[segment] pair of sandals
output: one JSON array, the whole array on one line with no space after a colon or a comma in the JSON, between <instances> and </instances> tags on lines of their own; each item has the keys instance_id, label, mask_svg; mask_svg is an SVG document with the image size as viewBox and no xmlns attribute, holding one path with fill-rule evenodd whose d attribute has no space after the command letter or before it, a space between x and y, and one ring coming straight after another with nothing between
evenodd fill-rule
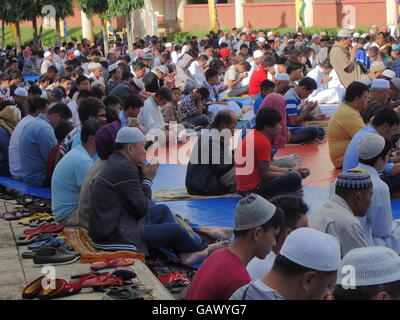
<instances>
[{"instance_id":1,"label":"pair of sandals","mask_svg":"<svg viewBox=\"0 0 400 320\"><path fill-rule=\"evenodd\" d=\"M2 218L7 221L13 221L17 220L31 216L31 214L30 210L22 209L20 210L15 210L11 212L7 212L2 215Z\"/></svg>"},{"instance_id":2,"label":"pair of sandals","mask_svg":"<svg viewBox=\"0 0 400 320\"><path fill-rule=\"evenodd\" d=\"M24 218L19 219L18 223L25 226L33 226L33 224L37 224L37 225L44 222L49 222L54 221L54 216L51 215L47 213L39 212L41 213L34 213L34 214Z\"/></svg>"},{"instance_id":3,"label":"pair of sandals","mask_svg":"<svg viewBox=\"0 0 400 320\"><path fill-rule=\"evenodd\" d=\"M120 287L124 285L123 280L110 273L100 275L92 273L84 275L80 275L79 278L74 281L69 282L63 279L56 278L53 283L53 288L51 281L43 276L39 277L28 284L23 290L22 295L23 299L31 299L38 298L42 300L49 300L78 294L83 288L92 288L95 290L101 290L107 287Z\"/></svg>"},{"instance_id":4,"label":"pair of sandals","mask_svg":"<svg viewBox=\"0 0 400 320\"><path fill-rule=\"evenodd\" d=\"M150 293L154 290L147 288L138 288L138 285L129 285L131 286L117 287L111 287L105 291L103 298L103 300L145 300L145 295L151 294Z\"/></svg>"}]
</instances>

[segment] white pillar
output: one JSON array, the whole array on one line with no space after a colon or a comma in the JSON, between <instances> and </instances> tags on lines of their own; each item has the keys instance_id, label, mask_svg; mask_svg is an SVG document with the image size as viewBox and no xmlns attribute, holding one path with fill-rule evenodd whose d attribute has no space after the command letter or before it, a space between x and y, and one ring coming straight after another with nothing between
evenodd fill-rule
<instances>
[{"instance_id":1,"label":"white pillar","mask_svg":"<svg viewBox=\"0 0 400 320\"><path fill-rule=\"evenodd\" d=\"M83 11L81 11L82 28L82 32L83 38L85 38L92 42L92 43L94 42L93 25L92 19L89 19Z\"/></svg>"},{"instance_id":2,"label":"white pillar","mask_svg":"<svg viewBox=\"0 0 400 320\"><path fill-rule=\"evenodd\" d=\"M305 0L306 6L304 14L304 17L305 27L312 27L313 25L313 4L314 0Z\"/></svg>"},{"instance_id":3,"label":"white pillar","mask_svg":"<svg viewBox=\"0 0 400 320\"><path fill-rule=\"evenodd\" d=\"M396 1L394 0L386 0L386 8L387 22L387 26L393 25L397 25L397 12Z\"/></svg>"},{"instance_id":4,"label":"white pillar","mask_svg":"<svg viewBox=\"0 0 400 320\"><path fill-rule=\"evenodd\" d=\"M177 0L177 24L180 30L180 31L184 30L184 5L186 4L186 0Z\"/></svg>"},{"instance_id":5,"label":"white pillar","mask_svg":"<svg viewBox=\"0 0 400 320\"><path fill-rule=\"evenodd\" d=\"M245 0L235 0L235 16L236 28L243 28L244 26L244 13L243 4L247 1Z\"/></svg>"}]
</instances>

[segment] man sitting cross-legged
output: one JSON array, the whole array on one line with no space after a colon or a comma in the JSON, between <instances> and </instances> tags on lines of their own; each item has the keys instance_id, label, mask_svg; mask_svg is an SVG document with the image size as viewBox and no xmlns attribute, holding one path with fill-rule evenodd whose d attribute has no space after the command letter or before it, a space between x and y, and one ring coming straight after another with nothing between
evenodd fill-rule
<instances>
[{"instance_id":1,"label":"man sitting cross-legged","mask_svg":"<svg viewBox=\"0 0 400 320\"><path fill-rule=\"evenodd\" d=\"M201 235L213 240L220 239L230 239L232 233L231 229L203 227L192 225L194 232L190 233L180 225L176 223L172 214L166 205L152 205L152 182L158 170L158 164L145 164L145 137L138 128L126 127L119 130L116 138L115 151L109 158L95 179L90 190L90 209L89 228L88 232L96 248L105 251L116 251L120 250L147 253L149 249L163 248L174 250L179 256L182 263L186 265L191 265L202 261L212 252L227 245L225 241L208 245L202 240Z\"/></svg>"}]
</instances>

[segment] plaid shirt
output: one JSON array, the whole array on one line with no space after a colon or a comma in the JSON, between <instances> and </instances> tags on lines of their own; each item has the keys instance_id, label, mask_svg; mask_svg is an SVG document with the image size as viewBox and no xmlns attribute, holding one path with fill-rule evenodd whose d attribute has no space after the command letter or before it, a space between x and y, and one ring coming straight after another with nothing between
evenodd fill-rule
<instances>
[{"instance_id":1,"label":"plaid shirt","mask_svg":"<svg viewBox=\"0 0 400 320\"><path fill-rule=\"evenodd\" d=\"M184 122L188 121L191 117L191 115L197 112L197 104L192 94L190 94L182 99L180 107L181 117L182 115L182 121Z\"/></svg>"}]
</instances>

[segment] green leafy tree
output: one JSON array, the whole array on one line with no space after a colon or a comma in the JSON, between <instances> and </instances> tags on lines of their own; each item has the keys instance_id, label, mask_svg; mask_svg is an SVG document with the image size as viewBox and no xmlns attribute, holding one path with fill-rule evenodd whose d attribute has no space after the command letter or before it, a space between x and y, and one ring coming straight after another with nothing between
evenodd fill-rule
<instances>
[{"instance_id":1,"label":"green leafy tree","mask_svg":"<svg viewBox=\"0 0 400 320\"><path fill-rule=\"evenodd\" d=\"M0 7L0 19L5 23L14 24L16 25L17 34L16 41L17 51L20 52L21 50L21 39L20 22L24 20L24 11L19 9L25 4L25 0L2 0ZM4 23L3 25L4 28Z\"/></svg>"},{"instance_id":2,"label":"green leafy tree","mask_svg":"<svg viewBox=\"0 0 400 320\"><path fill-rule=\"evenodd\" d=\"M22 8L23 13L22 13L24 20L26 20L31 21L33 30L33 39L34 47L37 49L39 46L42 32L42 28L40 28L40 32L39 33L38 27L37 18L42 15L42 8L46 5L48 1L46 0L24 0L24 4Z\"/></svg>"},{"instance_id":3,"label":"green leafy tree","mask_svg":"<svg viewBox=\"0 0 400 320\"><path fill-rule=\"evenodd\" d=\"M104 53L107 58L108 55L109 44L108 37L108 33L106 29L106 21L108 18L107 14L109 9L108 0L79 0L79 8L90 18L96 15L98 15L100 19L101 23L102 32L104 45Z\"/></svg>"},{"instance_id":4,"label":"green leafy tree","mask_svg":"<svg viewBox=\"0 0 400 320\"><path fill-rule=\"evenodd\" d=\"M56 24L56 44L57 46L61 46L60 22L60 19L64 19L75 14L74 13L73 7L74 8L73 0L47 0L45 5L50 5L54 7L56 11L56 18L55 16Z\"/></svg>"},{"instance_id":5,"label":"green leafy tree","mask_svg":"<svg viewBox=\"0 0 400 320\"><path fill-rule=\"evenodd\" d=\"M126 24L127 29L128 43L128 48L130 52L133 52L133 44L134 40L133 31L133 25L132 18L134 10L141 9L144 5L144 0L109 0L109 10L112 15L117 16L124 16Z\"/></svg>"}]
</instances>

